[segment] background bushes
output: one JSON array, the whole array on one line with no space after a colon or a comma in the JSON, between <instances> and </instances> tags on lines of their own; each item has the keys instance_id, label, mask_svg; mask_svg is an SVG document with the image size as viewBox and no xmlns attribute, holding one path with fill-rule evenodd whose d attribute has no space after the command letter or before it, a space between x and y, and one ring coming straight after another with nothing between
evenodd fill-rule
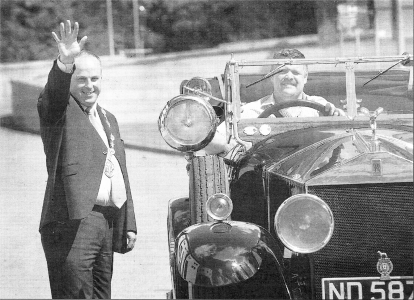
<instances>
[{"instance_id":1,"label":"background bushes","mask_svg":"<svg viewBox=\"0 0 414 300\"><path fill-rule=\"evenodd\" d=\"M299 0L257 0L253 1L231 0L140 0L139 4L145 7L145 11L140 13L141 36L146 48L150 48L156 53L188 50L213 47L221 43L309 34L317 34L316 13L316 5L315 1ZM1 45L0 60L4 62L49 59L55 55L56 49L50 32L58 30L58 23L67 19L79 21L81 29L80 36L86 35L90 38L86 47L100 55L109 55L106 0L48 0L2 0L0 4L1 10ZM131 0L112 0L115 50L117 54L120 50L134 48L133 13Z\"/></svg>"}]
</instances>

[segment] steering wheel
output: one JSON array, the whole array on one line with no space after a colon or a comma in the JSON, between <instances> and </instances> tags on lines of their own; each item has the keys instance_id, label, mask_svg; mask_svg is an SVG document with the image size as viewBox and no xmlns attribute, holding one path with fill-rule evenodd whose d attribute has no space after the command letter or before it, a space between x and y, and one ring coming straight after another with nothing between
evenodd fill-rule
<instances>
[{"instance_id":1,"label":"steering wheel","mask_svg":"<svg viewBox=\"0 0 414 300\"><path fill-rule=\"evenodd\" d=\"M325 112L325 107L324 105L317 102L306 100L301 100L297 99L299 100L290 101L279 104L276 104L271 106L262 112L258 117L259 118L266 118L273 114L274 115L279 118L285 117L279 112L280 109L284 109L290 107L297 107L299 106L312 108L318 111L324 116L329 116L329 112Z\"/></svg>"}]
</instances>

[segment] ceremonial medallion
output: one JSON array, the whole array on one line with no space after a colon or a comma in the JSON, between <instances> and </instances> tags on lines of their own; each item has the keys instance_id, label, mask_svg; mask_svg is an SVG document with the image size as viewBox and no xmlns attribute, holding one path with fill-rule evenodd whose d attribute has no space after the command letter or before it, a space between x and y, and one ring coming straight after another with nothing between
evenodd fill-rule
<instances>
[{"instance_id":1,"label":"ceremonial medallion","mask_svg":"<svg viewBox=\"0 0 414 300\"><path fill-rule=\"evenodd\" d=\"M393 265L391 261L387 256L387 254L382 252L378 251L378 253L380 256L380 257L377 263L377 270L381 275L380 279L383 280L390 280L390 273L391 273L393 269Z\"/></svg>"},{"instance_id":2,"label":"ceremonial medallion","mask_svg":"<svg viewBox=\"0 0 414 300\"><path fill-rule=\"evenodd\" d=\"M113 177L114 173L114 168L115 170L113 162L108 158L107 158L105 162L104 170L104 174L108 177L110 178Z\"/></svg>"}]
</instances>

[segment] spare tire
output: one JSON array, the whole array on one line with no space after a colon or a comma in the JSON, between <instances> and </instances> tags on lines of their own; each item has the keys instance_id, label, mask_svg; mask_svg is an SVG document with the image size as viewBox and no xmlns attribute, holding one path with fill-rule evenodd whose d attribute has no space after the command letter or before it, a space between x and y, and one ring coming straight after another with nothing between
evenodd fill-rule
<instances>
[{"instance_id":1,"label":"spare tire","mask_svg":"<svg viewBox=\"0 0 414 300\"><path fill-rule=\"evenodd\" d=\"M206 156L192 156L189 160L190 165L189 174L189 196L190 206L191 224L193 224L214 221L208 216L205 205L209 197L217 193L229 194L229 186L225 164L223 158L216 155L210 155Z\"/></svg>"}]
</instances>

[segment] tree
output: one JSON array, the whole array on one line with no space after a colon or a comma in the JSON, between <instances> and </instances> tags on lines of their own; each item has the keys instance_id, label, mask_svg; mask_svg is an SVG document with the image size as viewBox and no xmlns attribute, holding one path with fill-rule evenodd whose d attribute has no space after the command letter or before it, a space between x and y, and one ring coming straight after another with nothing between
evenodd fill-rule
<instances>
[{"instance_id":1,"label":"tree","mask_svg":"<svg viewBox=\"0 0 414 300\"><path fill-rule=\"evenodd\" d=\"M140 0L140 4L147 8L140 25L144 33L145 45L158 53L212 47L222 43L316 33L315 2L306 0L279 0L244 1L232 0ZM0 61L13 61L50 59L56 56L57 52L51 32L59 30L59 22L66 20L78 21L80 25L80 36L88 35L89 39L85 47L99 55L109 54L107 27L106 2L101 0L48 0L18 0L6 1L2 1L0 21L1 39ZM132 0L112 0L115 43L115 50L135 48L132 7ZM336 6L331 4L332 0L322 0L324 5L318 5L318 11L322 16L322 27L329 29L335 17L332 10L336 11Z\"/></svg>"},{"instance_id":2,"label":"tree","mask_svg":"<svg viewBox=\"0 0 414 300\"><path fill-rule=\"evenodd\" d=\"M337 26L336 22L337 18L337 8L338 0L316 0L317 6L317 14L318 30L319 38L321 43L326 45L335 43L338 41Z\"/></svg>"}]
</instances>

